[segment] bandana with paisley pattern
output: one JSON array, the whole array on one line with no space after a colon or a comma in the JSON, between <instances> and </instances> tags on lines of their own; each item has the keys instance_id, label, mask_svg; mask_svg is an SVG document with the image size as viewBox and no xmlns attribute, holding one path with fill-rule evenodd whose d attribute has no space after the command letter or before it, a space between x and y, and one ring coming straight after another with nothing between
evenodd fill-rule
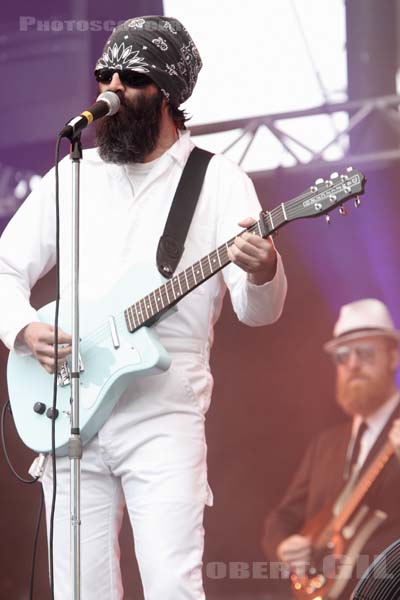
<instances>
[{"instance_id":1,"label":"bandana with paisley pattern","mask_svg":"<svg viewBox=\"0 0 400 600\"><path fill-rule=\"evenodd\" d=\"M116 27L105 45L102 56L97 61L95 70L106 68L115 69L128 69L147 74L161 90L164 95L173 105L178 106L190 97L193 91L202 63L199 53L191 37L184 26L175 18L159 16L145 16L128 20Z\"/></svg>"}]
</instances>

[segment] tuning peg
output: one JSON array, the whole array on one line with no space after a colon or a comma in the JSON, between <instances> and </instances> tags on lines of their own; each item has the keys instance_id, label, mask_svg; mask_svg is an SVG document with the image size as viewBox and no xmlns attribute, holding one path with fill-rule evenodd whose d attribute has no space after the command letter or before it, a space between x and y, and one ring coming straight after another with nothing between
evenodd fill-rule
<instances>
[{"instance_id":1,"label":"tuning peg","mask_svg":"<svg viewBox=\"0 0 400 600\"><path fill-rule=\"evenodd\" d=\"M327 224L330 224L331 222L330 216L329 215L325 215L325 219Z\"/></svg>"},{"instance_id":2,"label":"tuning peg","mask_svg":"<svg viewBox=\"0 0 400 600\"><path fill-rule=\"evenodd\" d=\"M317 180L316 178L315 185L317 185L317 186L324 183L324 179L322 178L318 178Z\"/></svg>"},{"instance_id":3,"label":"tuning peg","mask_svg":"<svg viewBox=\"0 0 400 600\"><path fill-rule=\"evenodd\" d=\"M345 207L344 206L340 206L339 211L339 213L343 216L347 216L348 213Z\"/></svg>"},{"instance_id":4,"label":"tuning peg","mask_svg":"<svg viewBox=\"0 0 400 600\"><path fill-rule=\"evenodd\" d=\"M350 166L346 168L346 170L349 174L350 173L353 171L353 167Z\"/></svg>"},{"instance_id":5,"label":"tuning peg","mask_svg":"<svg viewBox=\"0 0 400 600\"><path fill-rule=\"evenodd\" d=\"M355 199L355 202L354 203L356 208L358 208L360 206L361 202L361 200L359 196L357 195Z\"/></svg>"},{"instance_id":6,"label":"tuning peg","mask_svg":"<svg viewBox=\"0 0 400 600\"><path fill-rule=\"evenodd\" d=\"M339 177L339 174L337 172L333 172L330 176L331 179L335 179Z\"/></svg>"}]
</instances>

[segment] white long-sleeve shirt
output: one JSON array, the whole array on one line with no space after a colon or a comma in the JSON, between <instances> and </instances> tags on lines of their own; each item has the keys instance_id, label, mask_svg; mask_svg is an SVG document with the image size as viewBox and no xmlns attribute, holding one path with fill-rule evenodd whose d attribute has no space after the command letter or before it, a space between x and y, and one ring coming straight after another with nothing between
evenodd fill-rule
<instances>
[{"instance_id":1,"label":"white long-sleeve shirt","mask_svg":"<svg viewBox=\"0 0 400 600\"><path fill-rule=\"evenodd\" d=\"M80 243L80 300L89 302L106 293L126 270L135 263L145 263L156 270L156 251L179 179L193 144L187 131L175 144L157 160L148 174L139 178L139 187L135 186L129 168L106 163L100 158L96 149L85 150L81 166ZM54 169L51 169L30 195L7 226L0 241L0 337L9 348L13 348L17 334L27 324L38 319L36 311L29 303L30 291L38 279L47 273L55 264L55 224ZM198 342L207 359L213 339L213 327L219 316L226 287L230 290L234 310L242 322L254 326L272 323L280 316L283 307L287 285L281 260L278 255L277 273L272 281L260 286L252 284L243 270L231 264L192 292L178 304L178 312L155 325L157 332L171 350L177 345L181 348L190 340ZM260 206L251 180L239 167L220 154L211 160L185 245L185 251L176 272L189 266L231 238L240 230L238 222L248 216L258 218ZM61 297L69 298L71 279L71 161L66 157L60 162L61 265Z\"/></svg>"}]
</instances>

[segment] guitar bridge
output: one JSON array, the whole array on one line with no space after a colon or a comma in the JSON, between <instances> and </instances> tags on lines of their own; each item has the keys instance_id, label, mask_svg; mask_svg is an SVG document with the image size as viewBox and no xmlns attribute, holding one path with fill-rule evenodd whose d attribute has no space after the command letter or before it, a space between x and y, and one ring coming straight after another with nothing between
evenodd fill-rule
<instances>
[{"instance_id":1,"label":"guitar bridge","mask_svg":"<svg viewBox=\"0 0 400 600\"><path fill-rule=\"evenodd\" d=\"M71 369L68 361L65 361L58 372L57 379L57 383L60 387L64 387L71 384ZM79 355L79 372L84 372L84 367L83 363L80 353Z\"/></svg>"}]
</instances>

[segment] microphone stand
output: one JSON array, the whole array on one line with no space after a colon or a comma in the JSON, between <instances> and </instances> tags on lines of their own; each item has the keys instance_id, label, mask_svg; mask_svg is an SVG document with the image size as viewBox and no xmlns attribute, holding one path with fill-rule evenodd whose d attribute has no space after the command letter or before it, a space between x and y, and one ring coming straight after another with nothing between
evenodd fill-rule
<instances>
[{"instance_id":1,"label":"microphone stand","mask_svg":"<svg viewBox=\"0 0 400 600\"><path fill-rule=\"evenodd\" d=\"M68 445L68 454L70 461L70 513L71 555L72 596L73 600L81 600L81 522L80 518L81 496L81 472L82 442L80 434L79 413L80 369L79 344L79 211L80 189L80 161L82 157L82 147L79 133L70 137L71 146L70 155L72 163L72 288L71 293L72 299L71 304L72 334L72 354L70 380L71 384L71 434Z\"/></svg>"},{"instance_id":2,"label":"microphone stand","mask_svg":"<svg viewBox=\"0 0 400 600\"><path fill-rule=\"evenodd\" d=\"M80 407L79 399L81 362L79 354L79 213L80 187L80 161L82 157L81 132L92 121L103 116L112 115L118 111L120 104L119 96L110 90L100 94L95 104L82 114L68 122L58 136L67 137L71 142L70 155L72 163L72 285L71 293L72 353L70 378L71 390L71 434L68 444L68 456L70 460L70 517L71 551L72 600L81 600L81 522L80 518L81 498L81 472L82 444L79 421Z\"/></svg>"}]
</instances>

